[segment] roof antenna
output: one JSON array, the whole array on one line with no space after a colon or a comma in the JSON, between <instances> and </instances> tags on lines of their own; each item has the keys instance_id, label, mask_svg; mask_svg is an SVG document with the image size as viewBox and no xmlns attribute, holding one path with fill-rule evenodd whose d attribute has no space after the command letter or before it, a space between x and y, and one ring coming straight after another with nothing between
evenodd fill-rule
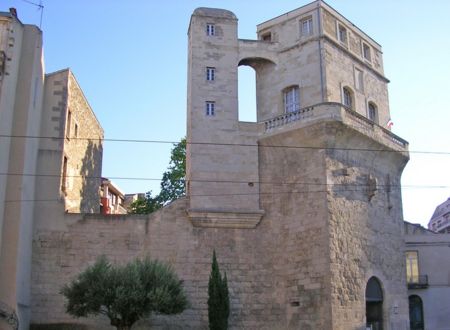
<instances>
[{"instance_id":1,"label":"roof antenna","mask_svg":"<svg viewBox=\"0 0 450 330\"><path fill-rule=\"evenodd\" d=\"M36 6L38 11L40 11L40 22L39 26L40 30L42 26L43 14L44 7L43 4L43 0L39 0L39 3L36 3L29 0L22 0L22 1L32 5Z\"/></svg>"}]
</instances>

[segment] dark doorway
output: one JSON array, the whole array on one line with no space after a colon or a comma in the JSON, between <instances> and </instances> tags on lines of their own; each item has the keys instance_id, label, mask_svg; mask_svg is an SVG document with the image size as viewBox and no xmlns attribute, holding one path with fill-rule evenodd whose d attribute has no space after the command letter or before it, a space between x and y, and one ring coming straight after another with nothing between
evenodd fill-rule
<instances>
[{"instance_id":1,"label":"dark doorway","mask_svg":"<svg viewBox=\"0 0 450 330\"><path fill-rule=\"evenodd\" d=\"M378 279L374 277L369 279L366 288L366 328L372 330L383 330L383 295L381 285Z\"/></svg>"},{"instance_id":2,"label":"dark doorway","mask_svg":"<svg viewBox=\"0 0 450 330\"><path fill-rule=\"evenodd\" d=\"M413 330L424 330L424 324L423 305L422 300L419 296L415 295L411 295L409 298L409 307L410 325L410 329Z\"/></svg>"}]
</instances>

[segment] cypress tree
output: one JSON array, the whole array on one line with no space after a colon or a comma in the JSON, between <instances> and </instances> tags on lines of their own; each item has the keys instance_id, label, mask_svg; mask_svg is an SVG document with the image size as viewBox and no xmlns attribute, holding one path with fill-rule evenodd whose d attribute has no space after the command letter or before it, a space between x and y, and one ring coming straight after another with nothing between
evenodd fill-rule
<instances>
[{"instance_id":1,"label":"cypress tree","mask_svg":"<svg viewBox=\"0 0 450 330\"><path fill-rule=\"evenodd\" d=\"M228 329L228 321L230 310L229 295L226 272L224 272L224 276L222 280L222 287L223 307L223 325L224 325L223 329Z\"/></svg>"},{"instance_id":2,"label":"cypress tree","mask_svg":"<svg viewBox=\"0 0 450 330\"><path fill-rule=\"evenodd\" d=\"M223 278L222 278L216 256L215 249L213 253L212 263L208 286L208 308L209 330L226 330L228 327L229 307L229 297L226 273Z\"/></svg>"}]
</instances>

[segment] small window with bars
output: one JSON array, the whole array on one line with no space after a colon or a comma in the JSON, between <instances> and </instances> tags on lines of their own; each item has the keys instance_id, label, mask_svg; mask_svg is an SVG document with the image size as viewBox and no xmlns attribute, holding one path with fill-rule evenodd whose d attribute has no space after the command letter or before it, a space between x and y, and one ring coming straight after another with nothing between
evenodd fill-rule
<instances>
[{"instance_id":1,"label":"small window with bars","mask_svg":"<svg viewBox=\"0 0 450 330\"><path fill-rule=\"evenodd\" d=\"M206 101L205 107L206 115L207 116L215 116L215 102L213 101Z\"/></svg>"},{"instance_id":2,"label":"small window with bars","mask_svg":"<svg viewBox=\"0 0 450 330\"><path fill-rule=\"evenodd\" d=\"M214 81L215 79L215 68L213 67L207 67L206 70L206 80L209 81Z\"/></svg>"},{"instance_id":3,"label":"small window with bars","mask_svg":"<svg viewBox=\"0 0 450 330\"><path fill-rule=\"evenodd\" d=\"M215 24L209 23L207 23L206 28L206 32L207 36L215 36L216 31L215 30Z\"/></svg>"}]
</instances>

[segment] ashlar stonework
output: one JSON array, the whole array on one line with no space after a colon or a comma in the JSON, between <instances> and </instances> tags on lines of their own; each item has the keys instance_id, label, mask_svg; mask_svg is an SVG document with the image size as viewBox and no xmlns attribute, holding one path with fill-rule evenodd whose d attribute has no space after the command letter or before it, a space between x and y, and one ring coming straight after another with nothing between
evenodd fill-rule
<instances>
[{"instance_id":1,"label":"ashlar stonework","mask_svg":"<svg viewBox=\"0 0 450 330\"><path fill-rule=\"evenodd\" d=\"M78 323L86 329L109 329L107 319L74 320L64 312L64 301L58 289L103 253L116 262L125 262L134 257L147 255L170 262L184 282L191 306L180 315L173 317L153 316L136 327L166 329L207 329L207 287L212 251L216 250L222 269L227 272L231 301L230 329L365 330L368 325L376 329L401 330L409 326L403 250L400 177L408 158L408 143L384 127L389 118L386 79L383 72L381 46L328 5L319 0L258 25L258 40L240 40L237 36L237 17L232 13L222 9L197 8L192 15L189 28L187 136L187 196L148 216L105 216L61 213L60 218L41 218L35 227L33 243L32 323L36 325L54 323ZM238 122L237 71L239 65L249 65L256 71L257 123ZM377 284L381 295L373 295L368 282Z\"/></svg>"}]
</instances>

